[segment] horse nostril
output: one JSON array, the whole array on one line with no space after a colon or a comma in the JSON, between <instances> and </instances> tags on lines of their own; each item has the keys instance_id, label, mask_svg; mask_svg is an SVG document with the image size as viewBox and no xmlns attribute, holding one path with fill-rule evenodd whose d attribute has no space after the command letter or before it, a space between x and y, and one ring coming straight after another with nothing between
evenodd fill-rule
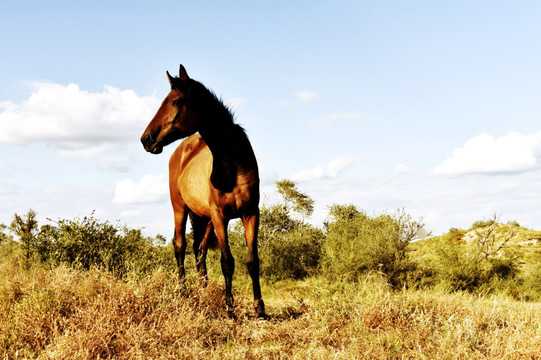
<instances>
[{"instance_id":1,"label":"horse nostril","mask_svg":"<svg viewBox=\"0 0 541 360\"><path fill-rule=\"evenodd\" d=\"M141 141L143 145L146 145L152 142L152 136L149 134L147 134L142 136Z\"/></svg>"}]
</instances>

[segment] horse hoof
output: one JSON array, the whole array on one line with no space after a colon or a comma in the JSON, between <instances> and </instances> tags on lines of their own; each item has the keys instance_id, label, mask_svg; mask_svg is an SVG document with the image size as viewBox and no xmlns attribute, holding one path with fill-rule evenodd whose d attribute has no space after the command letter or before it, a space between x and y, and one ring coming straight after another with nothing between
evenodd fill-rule
<instances>
[{"instance_id":1,"label":"horse hoof","mask_svg":"<svg viewBox=\"0 0 541 360\"><path fill-rule=\"evenodd\" d=\"M254 303L254 307L257 314L257 318L260 319L264 320L268 320L271 318L266 314L265 309L265 308L263 300L259 299L261 300L256 300Z\"/></svg>"},{"instance_id":2,"label":"horse hoof","mask_svg":"<svg viewBox=\"0 0 541 360\"><path fill-rule=\"evenodd\" d=\"M237 317L233 309L228 307L227 310L227 316L231 319L236 321L237 319Z\"/></svg>"},{"instance_id":3,"label":"horse hoof","mask_svg":"<svg viewBox=\"0 0 541 360\"><path fill-rule=\"evenodd\" d=\"M267 321L270 320L270 316L269 316L265 313L258 313L257 318L259 320Z\"/></svg>"},{"instance_id":4,"label":"horse hoof","mask_svg":"<svg viewBox=\"0 0 541 360\"><path fill-rule=\"evenodd\" d=\"M184 276L179 276L178 279L178 283L180 286L181 287L185 288L186 286L186 277Z\"/></svg>"}]
</instances>

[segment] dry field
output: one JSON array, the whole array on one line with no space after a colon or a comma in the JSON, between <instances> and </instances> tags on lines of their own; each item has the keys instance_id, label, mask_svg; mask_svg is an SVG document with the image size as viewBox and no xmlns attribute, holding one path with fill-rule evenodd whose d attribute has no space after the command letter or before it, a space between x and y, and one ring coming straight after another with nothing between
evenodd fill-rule
<instances>
[{"instance_id":1,"label":"dry field","mask_svg":"<svg viewBox=\"0 0 541 360\"><path fill-rule=\"evenodd\" d=\"M369 276L360 283L330 283L326 280L314 278L301 282L290 281L264 286L264 295L271 321L254 319L250 298L251 290L247 279L241 273L235 280L237 319L229 319L223 309L222 280L217 274L211 274L211 280L207 288L201 288L194 277L188 279L186 286L179 286L173 274L160 270L143 280L122 281L101 270L80 271L65 267L49 270L39 267L25 269L13 260L0 264L0 359L340 359L541 359L541 304L517 302L503 297L482 298L470 295L428 291L393 291L377 276Z\"/></svg>"}]
</instances>

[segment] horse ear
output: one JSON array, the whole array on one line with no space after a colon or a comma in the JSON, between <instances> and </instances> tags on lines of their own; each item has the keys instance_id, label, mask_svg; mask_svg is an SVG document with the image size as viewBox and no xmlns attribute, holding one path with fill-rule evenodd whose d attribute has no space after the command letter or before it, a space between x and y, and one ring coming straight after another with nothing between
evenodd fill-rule
<instances>
[{"instance_id":1,"label":"horse ear","mask_svg":"<svg viewBox=\"0 0 541 360\"><path fill-rule=\"evenodd\" d=\"M187 81L189 78L188 74L187 74L186 70L182 64L180 64L179 74L179 78L183 81Z\"/></svg>"},{"instance_id":2,"label":"horse ear","mask_svg":"<svg viewBox=\"0 0 541 360\"><path fill-rule=\"evenodd\" d=\"M172 89L174 86L174 78L170 75L168 71L166 71L169 82L171 86Z\"/></svg>"}]
</instances>

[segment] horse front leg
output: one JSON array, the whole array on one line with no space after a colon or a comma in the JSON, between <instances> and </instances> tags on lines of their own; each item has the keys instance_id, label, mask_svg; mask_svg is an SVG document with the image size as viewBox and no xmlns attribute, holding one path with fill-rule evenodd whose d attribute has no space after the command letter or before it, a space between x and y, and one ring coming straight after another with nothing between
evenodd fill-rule
<instances>
[{"instance_id":1,"label":"horse front leg","mask_svg":"<svg viewBox=\"0 0 541 360\"><path fill-rule=\"evenodd\" d=\"M259 221L259 211L253 215L243 216L243 223L245 230L245 235L247 246L247 260L246 262L248 271L250 275L252 282L254 298L254 307L258 318L268 319L268 317L265 312L265 307L262 298L259 275L259 271L260 265L258 253L257 240Z\"/></svg>"},{"instance_id":2,"label":"horse front leg","mask_svg":"<svg viewBox=\"0 0 541 360\"><path fill-rule=\"evenodd\" d=\"M218 244L221 252L221 267L225 282L225 299L227 311L230 316L234 316L233 307L234 301L232 293L232 280L235 267L235 262L228 243L228 237L227 232L228 220L222 217L214 217L212 221L216 234L218 240Z\"/></svg>"},{"instance_id":3,"label":"horse front leg","mask_svg":"<svg viewBox=\"0 0 541 360\"><path fill-rule=\"evenodd\" d=\"M175 226L175 231L173 240L173 244L175 256L179 272L179 278L181 282L185 282L185 270L184 265L187 242L186 241L185 230L186 232L187 209L183 207L181 208L177 208L174 210Z\"/></svg>"}]
</instances>

